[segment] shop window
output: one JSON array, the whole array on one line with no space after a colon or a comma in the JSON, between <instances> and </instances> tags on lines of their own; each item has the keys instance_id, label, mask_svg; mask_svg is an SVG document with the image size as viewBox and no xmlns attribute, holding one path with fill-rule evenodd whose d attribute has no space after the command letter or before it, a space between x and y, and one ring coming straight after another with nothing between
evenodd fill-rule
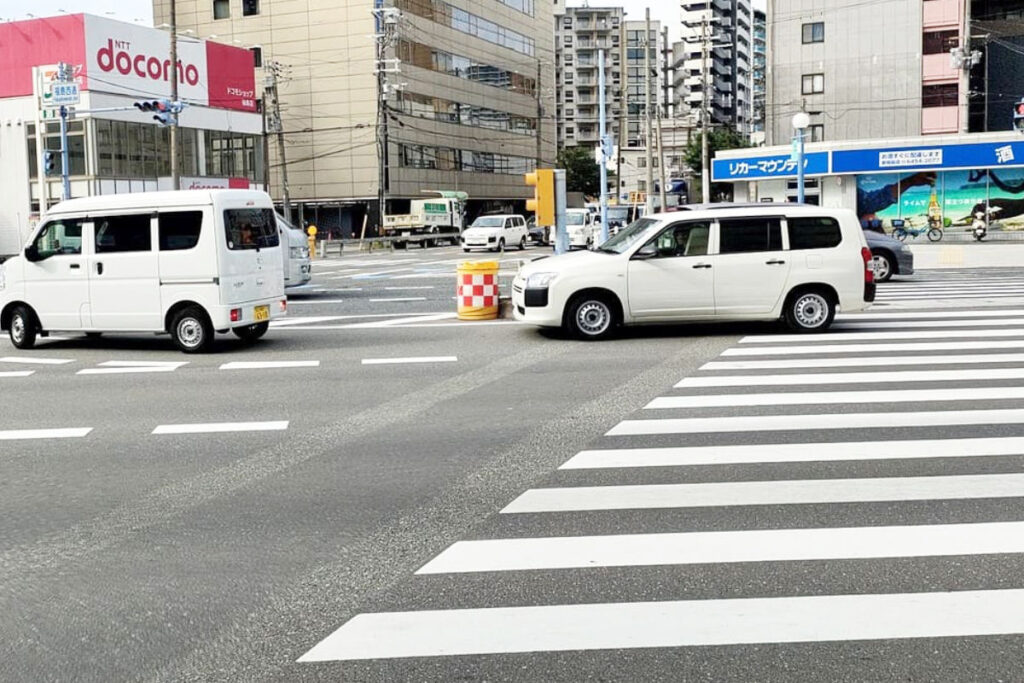
<instances>
[{"instance_id":1,"label":"shop window","mask_svg":"<svg viewBox=\"0 0 1024 683\"><path fill-rule=\"evenodd\" d=\"M819 43L824 42L824 22L814 22L812 23L806 23L802 24L802 43L806 44L813 43Z\"/></svg>"},{"instance_id":2,"label":"shop window","mask_svg":"<svg viewBox=\"0 0 1024 683\"><path fill-rule=\"evenodd\" d=\"M230 9L229 0L213 0L213 18L216 20L230 18Z\"/></svg>"}]
</instances>

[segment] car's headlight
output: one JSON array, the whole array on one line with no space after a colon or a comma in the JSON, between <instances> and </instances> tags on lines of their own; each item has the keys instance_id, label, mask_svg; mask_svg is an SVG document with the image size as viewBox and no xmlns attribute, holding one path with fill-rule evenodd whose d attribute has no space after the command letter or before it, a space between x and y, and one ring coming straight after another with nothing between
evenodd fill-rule
<instances>
[{"instance_id":1,"label":"car's headlight","mask_svg":"<svg viewBox=\"0 0 1024 683\"><path fill-rule=\"evenodd\" d=\"M526 282L527 288L536 289L540 289L547 288L551 282L557 275L557 273L549 272L543 272L539 273L535 273L527 277Z\"/></svg>"},{"instance_id":2,"label":"car's headlight","mask_svg":"<svg viewBox=\"0 0 1024 683\"><path fill-rule=\"evenodd\" d=\"M290 258L308 258L309 254L308 247L290 247Z\"/></svg>"},{"instance_id":3,"label":"car's headlight","mask_svg":"<svg viewBox=\"0 0 1024 683\"><path fill-rule=\"evenodd\" d=\"M906 253L911 253L911 247L908 245L902 245L901 248L901 252Z\"/></svg>"}]
</instances>

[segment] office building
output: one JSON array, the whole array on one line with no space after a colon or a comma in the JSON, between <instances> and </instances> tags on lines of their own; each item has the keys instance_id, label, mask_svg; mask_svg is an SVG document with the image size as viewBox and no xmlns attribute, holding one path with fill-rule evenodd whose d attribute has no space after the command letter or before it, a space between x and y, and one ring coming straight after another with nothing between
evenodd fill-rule
<instances>
[{"instance_id":1,"label":"office building","mask_svg":"<svg viewBox=\"0 0 1024 683\"><path fill-rule=\"evenodd\" d=\"M378 192L383 176L388 213L404 213L410 200L432 190L458 190L468 192L470 217L485 210L521 210L532 190L523 183L523 175L540 164L553 165L555 151L552 4L541 0L396 0L375 15L373 0L338 3L331 0L176 0L178 28L252 48L261 84L276 82L291 202L297 219L316 224L322 233L347 236L361 231L365 219L369 235L378 226ZM270 145L270 181L274 198L282 197L280 157L275 143ZM169 0L154 0L155 22L169 22ZM387 127L386 171L381 174L379 141ZM377 35L385 43L383 61L378 61ZM383 101L378 94L378 70L383 70Z\"/></svg>"},{"instance_id":2,"label":"office building","mask_svg":"<svg viewBox=\"0 0 1024 683\"><path fill-rule=\"evenodd\" d=\"M752 46L752 64L751 97L752 101L751 120L751 143L756 146L764 144L766 113L765 108L766 86L766 16L764 11L755 8L753 15Z\"/></svg>"}]
</instances>

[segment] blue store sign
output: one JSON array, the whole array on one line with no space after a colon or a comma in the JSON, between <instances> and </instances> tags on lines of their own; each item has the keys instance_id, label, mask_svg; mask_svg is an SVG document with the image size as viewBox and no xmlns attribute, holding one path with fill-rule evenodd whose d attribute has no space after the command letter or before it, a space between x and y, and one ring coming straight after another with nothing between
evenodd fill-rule
<instances>
[{"instance_id":1,"label":"blue store sign","mask_svg":"<svg viewBox=\"0 0 1024 683\"><path fill-rule=\"evenodd\" d=\"M956 145L928 146L832 151L832 174L871 172L896 172L912 170L970 169L1024 166L1024 142L997 142Z\"/></svg>"},{"instance_id":2,"label":"blue store sign","mask_svg":"<svg viewBox=\"0 0 1024 683\"><path fill-rule=\"evenodd\" d=\"M712 180L717 182L789 177L797 177L797 161L788 154L762 157L716 159L712 160ZM813 152L805 155L804 162L804 175L823 175L829 172L828 164L829 152Z\"/></svg>"}]
</instances>

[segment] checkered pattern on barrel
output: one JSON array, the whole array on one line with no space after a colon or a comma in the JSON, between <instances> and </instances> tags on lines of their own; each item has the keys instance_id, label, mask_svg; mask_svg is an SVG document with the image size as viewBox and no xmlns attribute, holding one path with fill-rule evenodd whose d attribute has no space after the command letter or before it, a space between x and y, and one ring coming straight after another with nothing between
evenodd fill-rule
<instances>
[{"instance_id":1,"label":"checkered pattern on barrel","mask_svg":"<svg viewBox=\"0 0 1024 683\"><path fill-rule=\"evenodd\" d=\"M479 308L497 306L499 294L495 274L461 274L457 290L458 301L461 306Z\"/></svg>"}]
</instances>

